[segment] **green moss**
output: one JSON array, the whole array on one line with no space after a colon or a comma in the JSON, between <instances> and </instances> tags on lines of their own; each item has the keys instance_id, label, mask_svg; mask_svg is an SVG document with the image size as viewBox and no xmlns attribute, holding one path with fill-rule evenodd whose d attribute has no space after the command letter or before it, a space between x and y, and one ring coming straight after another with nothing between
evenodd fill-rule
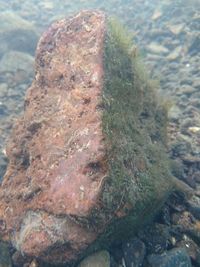
<instances>
[{"instance_id":1,"label":"green moss","mask_svg":"<svg viewBox=\"0 0 200 267\"><path fill-rule=\"evenodd\" d=\"M109 184L105 185L104 200L107 206L111 205L113 210L118 206L120 201L127 201L127 197L134 205L139 194L142 202L146 205L145 200L147 194L157 194L155 184L161 184L162 180L166 181L166 186L165 190L168 191L168 187L170 174L168 168L168 161L164 151L164 143L166 143L166 128L167 116L165 110L157 103L153 91L148 83L147 77L137 54L131 52L132 42L132 38L116 20L108 20L108 29L105 44L104 66L105 74L105 79L103 96L104 102L103 123L103 129L107 144L110 170ZM141 158L145 166L145 170L140 170L140 166L138 166L138 158ZM141 182L145 176L145 182L144 186ZM147 181L151 185L147 189Z\"/></svg>"},{"instance_id":2,"label":"green moss","mask_svg":"<svg viewBox=\"0 0 200 267\"><path fill-rule=\"evenodd\" d=\"M127 220L130 221L132 229L140 224L141 219L147 220L149 214L154 213L157 208L166 198L171 190L172 186L171 175L168 166L168 159L165 152L167 116L166 111L161 104L157 102L154 91L148 82L148 79L137 53L132 51L132 38L123 28L119 23L114 20L109 20L105 43L104 65L105 75L103 98L104 103L103 120L103 127L107 148L107 156L110 173L104 188L104 192L102 198L102 202L109 212L115 212L125 203L129 203L135 207Z\"/></svg>"}]
</instances>

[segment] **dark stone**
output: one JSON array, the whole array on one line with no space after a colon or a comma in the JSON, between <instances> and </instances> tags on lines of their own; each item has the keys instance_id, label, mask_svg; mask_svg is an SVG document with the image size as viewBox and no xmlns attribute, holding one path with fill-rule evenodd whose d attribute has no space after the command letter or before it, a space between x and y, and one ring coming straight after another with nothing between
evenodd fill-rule
<instances>
[{"instance_id":1,"label":"dark stone","mask_svg":"<svg viewBox=\"0 0 200 267\"><path fill-rule=\"evenodd\" d=\"M198 219L199 221L200 219L200 206L195 203L191 202L193 201L189 201L187 202L189 211L194 215L194 217Z\"/></svg>"},{"instance_id":2,"label":"dark stone","mask_svg":"<svg viewBox=\"0 0 200 267\"><path fill-rule=\"evenodd\" d=\"M181 140L183 138L180 138L180 140L177 140L176 141L172 143L171 147L172 157L178 158L179 156L180 158L186 155L191 152L191 145L190 143L183 140Z\"/></svg>"},{"instance_id":3,"label":"dark stone","mask_svg":"<svg viewBox=\"0 0 200 267\"><path fill-rule=\"evenodd\" d=\"M149 263L151 267L192 267L191 261L185 249L179 248L175 248L160 255L156 255L154 254L149 256L148 259Z\"/></svg>"},{"instance_id":4,"label":"dark stone","mask_svg":"<svg viewBox=\"0 0 200 267\"><path fill-rule=\"evenodd\" d=\"M193 39L188 50L189 54L193 56L199 53L200 49L200 39L199 35L195 35Z\"/></svg>"},{"instance_id":5,"label":"dark stone","mask_svg":"<svg viewBox=\"0 0 200 267\"><path fill-rule=\"evenodd\" d=\"M185 249L190 257L192 261L193 264L194 262L195 267L200 267L200 249L199 247L192 239L185 235L185 237L181 242L177 243L177 246L180 247L185 248Z\"/></svg>"},{"instance_id":6,"label":"dark stone","mask_svg":"<svg viewBox=\"0 0 200 267\"><path fill-rule=\"evenodd\" d=\"M168 247L170 242L170 234L169 229L170 229L167 225L155 223L155 224L152 225L139 232L139 237L145 244L147 249L147 253L149 254L154 253L161 253L165 251Z\"/></svg>"},{"instance_id":7,"label":"dark stone","mask_svg":"<svg viewBox=\"0 0 200 267\"><path fill-rule=\"evenodd\" d=\"M0 242L0 267L12 267L11 257L10 254L8 245L6 243Z\"/></svg>"},{"instance_id":8,"label":"dark stone","mask_svg":"<svg viewBox=\"0 0 200 267\"><path fill-rule=\"evenodd\" d=\"M143 263L143 262L146 252L145 244L139 239L137 238L133 238L135 239L130 240L122 245L124 256L126 267L133 267L131 266L137 267L141 267Z\"/></svg>"}]
</instances>

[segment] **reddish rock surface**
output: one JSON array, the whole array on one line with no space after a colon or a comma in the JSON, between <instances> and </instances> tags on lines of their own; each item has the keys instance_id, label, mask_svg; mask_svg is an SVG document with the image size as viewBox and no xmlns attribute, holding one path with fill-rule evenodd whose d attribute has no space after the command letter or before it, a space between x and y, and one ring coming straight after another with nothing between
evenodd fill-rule
<instances>
[{"instance_id":1,"label":"reddish rock surface","mask_svg":"<svg viewBox=\"0 0 200 267\"><path fill-rule=\"evenodd\" d=\"M3 239L8 241L23 255L30 261L35 258L55 264L60 263L70 263L85 255L86 251L94 241L97 246L106 242L110 242L113 237L118 240L133 231L151 217L166 198L172 186L165 156L163 156L163 130L159 132L164 126L162 112L151 96L144 99L148 94L146 82L139 83L138 75L135 71L134 59L130 59L130 51L126 37L121 28L111 24L108 29L104 13L84 11L74 17L56 22L42 35L37 48L35 78L26 95L24 116L16 123L7 148L9 164L0 189L0 233Z\"/></svg>"},{"instance_id":2,"label":"reddish rock surface","mask_svg":"<svg viewBox=\"0 0 200 267\"><path fill-rule=\"evenodd\" d=\"M98 12L83 12L68 20L64 19L52 25L42 37L37 47L35 79L27 94L25 102L25 112L23 118L18 121L13 133L7 149L7 153L10 163L3 181L0 194L1 201L0 206L1 228L5 239L11 239L12 243L24 254L40 257L59 262L76 258L78 253L82 250L96 238L97 233L74 222L76 216L85 218L96 204L107 169L103 165L105 151L101 127L101 111L97 109L101 93L103 69L102 63L103 43L105 32L105 18L103 14ZM103 164L97 175L94 170L96 161ZM48 256L45 252L56 244L58 248L54 249ZM60 247L67 242L66 251L61 251Z\"/></svg>"}]
</instances>

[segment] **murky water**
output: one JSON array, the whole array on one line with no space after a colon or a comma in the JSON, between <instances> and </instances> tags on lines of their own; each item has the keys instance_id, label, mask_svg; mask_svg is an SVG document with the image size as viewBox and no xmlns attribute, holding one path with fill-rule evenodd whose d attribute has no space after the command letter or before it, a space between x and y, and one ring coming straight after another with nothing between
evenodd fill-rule
<instances>
[{"instance_id":1,"label":"murky water","mask_svg":"<svg viewBox=\"0 0 200 267\"><path fill-rule=\"evenodd\" d=\"M108 16L116 16L129 30L133 37L133 43L134 51L140 55L144 63L152 85L160 95L160 100L164 102L169 110L168 137L169 141L168 148L169 156L173 159L172 174L190 186L194 192L195 198L195 205L192 211L180 199L175 197L170 204L165 206L162 212L167 218L157 225L152 231L145 234L146 244L151 240L157 242L155 236L160 240L160 233L164 239L164 244L168 241L160 229L173 229L171 235L174 239L170 241L171 247L181 247L181 244L176 243L173 226L182 226L196 224L199 232L200 174L200 0L162 0L92 0L28 0L0 0L0 182L5 173L8 160L6 154L6 143L16 119L23 114L25 92L34 78L34 58L36 46L41 35L53 21L74 14L83 9L100 9L106 12ZM198 260L200 253L195 238L193 243ZM179 233L181 243L189 240L187 236ZM182 214L186 206L188 210ZM165 207L169 208L165 215ZM175 213L174 218L170 208ZM157 249L157 243L152 245ZM191 254L194 254L191 245ZM152 238L147 235L152 233ZM194 218L189 212L194 214ZM164 251L168 249L164 246Z\"/></svg>"}]
</instances>

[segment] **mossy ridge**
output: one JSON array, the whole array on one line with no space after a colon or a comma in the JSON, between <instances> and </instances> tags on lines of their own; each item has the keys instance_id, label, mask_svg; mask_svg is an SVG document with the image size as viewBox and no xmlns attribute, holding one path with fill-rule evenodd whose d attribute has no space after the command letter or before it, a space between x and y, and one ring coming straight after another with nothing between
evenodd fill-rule
<instances>
[{"instance_id":1,"label":"mossy ridge","mask_svg":"<svg viewBox=\"0 0 200 267\"><path fill-rule=\"evenodd\" d=\"M153 201L152 213L158 201L165 199L170 191L172 186L169 180L171 176L168 166L168 159L165 153L163 144L166 142L166 126L167 116L165 110L157 103L155 95L148 82L147 77L141 66L140 60L137 54L132 52L132 38L116 20L112 19L108 21L108 29L106 34L104 62L105 78L103 96L104 105L103 118L103 130L108 148L107 155L110 173L105 186L102 201L110 210L114 212L125 202L130 202L133 207L139 205L141 210L146 210L149 201ZM139 158L142 162L137 162ZM161 195L159 199L158 191ZM136 213L134 209L135 216L137 217Z\"/></svg>"}]
</instances>

